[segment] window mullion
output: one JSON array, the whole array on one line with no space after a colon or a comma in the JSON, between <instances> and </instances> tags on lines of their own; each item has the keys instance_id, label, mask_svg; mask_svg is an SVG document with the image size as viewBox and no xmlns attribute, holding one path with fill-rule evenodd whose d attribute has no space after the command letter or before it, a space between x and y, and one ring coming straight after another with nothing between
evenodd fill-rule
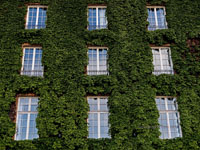
<instances>
[{"instance_id":1,"label":"window mullion","mask_svg":"<svg viewBox=\"0 0 200 150\"><path fill-rule=\"evenodd\" d=\"M98 9L100 8L96 7L96 28L99 29L98 24L99 24L98 21Z\"/></svg>"},{"instance_id":2,"label":"window mullion","mask_svg":"<svg viewBox=\"0 0 200 150\"><path fill-rule=\"evenodd\" d=\"M99 69L99 48L97 48L97 74L100 74Z\"/></svg>"},{"instance_id":3,"label":"window mullion","mask_svg":"<svg viewBox=\"0 0 200 150\"><path fill-rule=\"evenodd\" d=\"M161 70L163 70L163 67L162 56L161 48L159 48L160 60L161 66Z\"/></svg>"},{"instance_id":4,"label":"window mullion","mask_svg":"<svg viewBox=\"0 0 200 150\"><path fill-rule=\"evenodd\" d=\"M100 98L97 99L98 103L97 101L98 109L98 138L100 138L101 137L100 132Z\"/></svg>"},{"instance_id":5,"label":"window mullion","mask_svg":"<svg viewBox=\"0 0 200 150\"><path fill-rule=\"evenodd\" d=\"M28 29L29 16L29 11L30 7L28 7L28 10L26 18L26 27L24 28Z\"/></svg>"},{"instance_id":6,"label":"window mullion","mask_svg":"<svg viewBox=\"0 0 200 150\"><path fill-rule=\"evenodd\" d=\"M169 138L171 138L171 132L170 125L169 114L168 109L167 98L165 98L165 106L167 111L166 114L167 118L168 132Z\"/></svg>"},{"instance_id":7,"label":"window mullion","mask_svg":"<svg viewBox=\"0 0 200 150\"><path fill-rule=\"evenodd\" d=\"M156 8L154 8L155 20L156 25L156 29L158 29L158 21L157 18L158 20L157 16L157 12Z\"/></svg>"},{"instance_id":8,"label":"window mullion","mask_svg":"<svg viewBox=\"0 0 200 150\"><path fill-rule=\"evenodd\" d=\"M36 28L35 26L36 30L38 28L38 24L39 12L39 8L41 7L37 7L37 11L36 20Z\"/></svg>"},{"instance_id":9,"label":"window mullion","mask_svg":"<svg viewBox=\"0 0 200 150\"><path fill-rule=\"evenodd\" d=\"M22 62L21 73L23 76L24 65L25 53L25 48L23 48L23 55Z\"/></svg>"},{"instance_id":10,"label":"window mullion","mask_svg":"<svg viewBox=\"0 0 200 150\"><path fill-rule=\"evenodd\" d=\"M32 72L34 70L35 58L36 48L34 48L33 51L33 57L32 68Z\"/></svg>"}]
</instances>

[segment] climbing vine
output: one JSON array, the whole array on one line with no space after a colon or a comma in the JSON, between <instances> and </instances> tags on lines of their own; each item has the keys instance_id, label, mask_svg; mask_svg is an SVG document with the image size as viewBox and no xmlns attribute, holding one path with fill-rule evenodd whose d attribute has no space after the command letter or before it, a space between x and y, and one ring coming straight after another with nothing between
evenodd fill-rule
<instances>
[{"instance_id":1,"label":"climbing vine","mask_svg":"<svg viewBox=\"0 0 200 150\"><path fill-rule=\"evenodd\" d=\"M122 150L133 149L150 150L157 149L178 150L199 149L200 129L200 65L199 61L200 53L200 13L199 0L147 0L26 0L17 1L9 0L1 0L0 7L0 150L67 150L79 149L102 150ZM12 109L15 104L17 94L28 94L33 93L40 97L39 102L37 124L39 139L19 141L12 140L15 133L15 123L12 117ZM88 134L87 121L89 107L86 98L87 95L109 95L108 105L109 109L110 139L87 139ZM159 115L155 101L155 96L173 96L177 98L183 137L163 140L159 138L160 134L158 120ZM21 60L23 54L21 45L25 43L41 45L43 50L42 63L44 67L44 77L31 77L19 75L22 63ZM108 47L108 53L109 75L89 76L85 74L85 68L88 64L87 51L87 45ZM165 44L170 44L172 54L172 58L175 74L171 75L163 74L158 76L152 75L153 67L152 61L153 59L150 44L161 46ZM30 30L25 30L25 18L27 11L27 6L34 3L48 6L46 28L38 30L34 29ZM91 31L87 31L87 8L88 4L103 4L107 5L107 9L106 14L108 22L108 29L95 30ZM147 5L164 5L166 9L166 17L168 25L168 29L152 31L147 31Z\"/></svg>"}]
</instances>

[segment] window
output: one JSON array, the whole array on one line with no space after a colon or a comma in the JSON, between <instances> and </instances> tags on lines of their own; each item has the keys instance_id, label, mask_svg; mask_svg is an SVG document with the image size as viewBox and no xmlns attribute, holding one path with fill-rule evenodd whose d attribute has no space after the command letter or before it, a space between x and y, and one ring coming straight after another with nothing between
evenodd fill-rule
<instances>
[{"instance_id":1,"label":"window","mask_svg":"<svg viewBox=\"0 0 200 150\"><path fill-rule=\"evenodd\" d=\"M164 29L167 29L167 24L165 16L166 15L165 12L165 7L159 6L161 7L157 6L149 6L147 7L148 11L148 21L149 23L148 30Z\"/></svg>"},{"instance_id":2,"label":"window","mask_svg":"<svg viewBox=\"0 0 200 150\"><path fill-rule=\"evenodd\" d=\"M43 76L43 67L41 62L42 56L42 48L40 47L27 47L23 49L23 57L22 64L21 75L36 76Z\"/></svg>"},{"instance_id":3,"label":"window","mask_svg":"<svg viewBox=\"0 0 200 150\"><path fill-rule=\"evenodd\" d=\"M107 67L108 69L107 64L107 48L102 47L100 48L101 47L98 48L92 47L88 49L89 65L88 63L87 70L87 74L90 75L106 75L108 74Z\"/></svg>"},{"instance_id":4,"label":"window","mask_svg":"<svg viewBox=\"0 0 200 150\"><path fill-rule=\"evenodd\" d=\"M152 48L153 58L154 72L152 73L156 75L163 74L174 74L172 61L171 57L171 53L170 48L165 47L161 47L159 48Z\"/></svg>"},{"instance_id":5,"label":"window","mask_svg":"<svg viewBox=\"0 0 200 150\"><path fill-rule=\"evenodd\" d=\"M110 138L109 133L108 135L109 130L108 119L109 112L108 114L108 109L107 105L108 99L107 97L87 97L90 108L88 121L89 127L89 138Z\"/></svg>"},{"instance_id":6,"label":"window","mask_svg":"<svg viewBox=\"0 0 200 150\"><path fill-rule=\"evenodd\" d=\"M180 123L179 119L179 115L176 100L176 98L166 97L156 97L156 101L157 107L159 111L160 116L159 118L160 130L161 134L160 138L163 139L168 139L178 137L182 137Z\"/></svg>"},{"instance_id":7,"label":"window","mask_svg":"<svg viewBox=\"0 0 200 150\"><path fill-rule=\"evenodd\" d=\"M18 99L17 116L16 129L15 140L24 140L38 138L37 130L36 125L37 110L38 102L38 97L19 97Z\"/></svg>"},{"instance_id":8,"label":"window","mask_svg":"<svg viewBox=\"0 0 200 150\"><path fill-rule=\"evenodd\" d=\"M103 29L107 28L107 24L106 11L106 6L89 6L88 9L88 21L89 23L88 30Z\"/></svg>"},{"instance_id":9,"label":"window","mask_svg":"<svg viewBox=\"0 0 200 150\"><path fill-rule=\"evenodd\" d=\"M28 9L26 23L26 29L38 29L45 28L46 26L45 21L46 23L46 17L47 19L46 15L47 7L43 6L28 6Z\"/></svg>"}]
</instances>

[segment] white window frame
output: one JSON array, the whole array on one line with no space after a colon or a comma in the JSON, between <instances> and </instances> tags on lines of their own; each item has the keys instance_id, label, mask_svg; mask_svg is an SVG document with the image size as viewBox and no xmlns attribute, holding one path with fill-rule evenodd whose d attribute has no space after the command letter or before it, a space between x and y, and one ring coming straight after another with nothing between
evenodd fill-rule
<instances>
[{"instance_id":1,"label":"white window frame","mask_svg":"<svg viewBox=\"0 0 200 150\"><path fill-rule=\"evenodd\" d=\"M37 8L36 22L35 27L34 29L38 29L38 24L39 12L39 8L49 8L47 6L37 5L31 5L27 7L28 11L27 9L26 22L25 30L26 29L28 29L28 25L29 19L28 21L29 17L29 8ZM46 27L46 24L45 25Z\"/></svg>"},{"instance_id":2,"label":"white window frame","mask_svg":"<svg viewBox=\"0 0 200 150\"><path fill-rule=\"evenodd\" d=\"M153 8L154 9L154 15L155 15L155 23L156 23L156 27L155 27L156 29L155 30L160 29L160 28L158 28L158 18L157 18L156 8L163 8L164 11L164 15L165 15L165 26L167 27L165 29L168 29L168 24L166 19L166 9L165 9L165 6L147 6L147 10L149 7L150 9ZM148 15L150 15L148 14ZM147 21L149 21L147 20ZM148 18L147 18L148 19Z\"/></svg>"},{"instance_id":3,"label":"white window frame","mask_svg":"<svg viewBox=\"0 0 200 150\"><path fill-rule=\"evenodd\" d=\"M97 73L98 74L88 74L91 70L89 70L88 65L89 67L89 63L88 62L87 68L87 75L109 75L108 68L108 47L88 47L88 51L90 49L96 49L97 51L97 71L96 69ZM107 61L106 59L107 70L104 70L107 72L105 74L100 72L101 71L103 71L99 69L99 49L107 49ZM88 52L87 53L88 55ZM88 58L89 60L89 57Z\"/></svg>"},{"instance_id":4,"label":"white window frame","mask_svg":"<svg viewBox=\"0 0 200 150\"><path fill-rule=\"evenodd\" d=\"M26 137L26 140L28 140L29 131L30 119L30 114L38 114L38 110L37 112L30 111L31 109L31 98L38 98L39 100L39 97L35 97L31 96L33 97L29 96L31 97L18 97L17 105L17 109L16 112L17 110L16 119L16 129L15 133L14 140L18 140L15 138L17 138L18 126L18 118L19 114L28 114L27 121ZM20 106L20 98L29 98L29 100L28 111L22 112L24 111L20 111L18 110Z\"/></svg>"},{"instance_id":5,"label":"white window frame","mask_svg":"<svg viewBox=\"0 0 200 150\"><path fill-rule=\"evenodd\" d=\"M180 114L178 110L178 106L176 99L176 97L168 96L156 96L156 98L164 98L165 100L164 99L165 103L165 106L167 110L158 110L160 115L162 112L162 114L166 114L167 118L167 122L168 132L169 138L167 139L172 139L171 134L170 121L169 117L169 113L173 113L171 112L176 113L178 114L177 118L178 124L180 131L180 137L182 137L182 132L180 122ZM175 99L175 105L177 109L177 110L168 110L168 106L167 101L168 98L172 98ZM162 133L160 130L161 134L162 134Z\"/></svg>"},{"instance_id":6,"label":"white window frame","mask_svg":"<svg viewBox=\"0 0 200 150\"><path fill-rule=\"evenodd\" d=\"M87 102L89 98L96 98L97 99L97 103L98 109L97 111L89 111L88 114L93 113L97 113L98 117L98 139L101 138L100 128L101 126L100 125L101 121L100 118L100 114L105 113L107 113L109 117L109 108L108 109L108 111L99 111L100 109L100 99L103 98L107 98L108 100L108 96L88 96L87 98ZM89 128L89 116L87 120L88 126ZM108 121L109 129L110 127L109 123ZM107 134L110 136L109 133ZM111 138L111 137L107 137L110 138ZM108 105L106 106L108 107Z\"/></svg>"},{"instance_id":7,"label":"white window frame","mask_svg":"<svg viewBox=\"0 0 200 150\"><path fill-rule=\"evenodd\" d=\"M152 56L153 54L153 49L159 49L160 62L161 64L160 63L161 67L161 71L160 69L161 72L156 73L155 71L154 73L155 69L154 68L153 74L155 75L166 74L165 72L170 71L172 72L168 74L174 74L173 64L171 55L171 51L170 47L151 47L152 51ZM169 57L168 55L171 66L171 70L163 70L162 53L161 54L162 49L169 49Z\"/></svg>"},{"instance_id":8,"label":"white window frame","mask_svg":"<svg viewBox=\"0 0 200 150\"><path fill-rule=\"evenodd\" d=\"M24 61L25 57L24 59L25 55L25 49L28 48L33 48L34 50L33 51L33 55L32 68L30 71L32 71L30 75L27 76L36 76L38 75L34 75L34 71L35 57L35 52L37 48L42 49L42 47L34 47L26 46L28 47L23 47L23 53L22 64L21 71L21 75L25 75L27 74L23 74L24 66ZM45 71L41 70L42 74L43 77L43 72ZM39 71L38 69L37 71Z\"/></svg>"},{"instance_id":9,"label":"white window frame","mask_svg":"<svg viewBox=\"0 0 200 150\"><path fill-rule=\"evenodd\" d=\"M107 11L107 6L88 6L87 10L88 8L87 15L88 17L87 18L89 19L89 8L96 8L96 29L102 29L98 27L99 25L98 18L98 14L99 8L106 8ZM108 24L107 17L105 14L106 20L106 28L101 28L103 29L107 29ZM89 24L88 25L87 29L89 30ZM88 19L88 24L89 22L89 21ZM94 28L93 30L95 30Z\"/></svg>"}]
</instances>

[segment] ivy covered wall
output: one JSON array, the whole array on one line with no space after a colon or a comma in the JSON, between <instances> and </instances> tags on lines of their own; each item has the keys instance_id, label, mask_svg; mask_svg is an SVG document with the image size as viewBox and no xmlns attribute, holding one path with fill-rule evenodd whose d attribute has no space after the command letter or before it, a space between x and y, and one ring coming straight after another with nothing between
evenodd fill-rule
<instances>
[{"instance_id":1,"label":"ivy covered wall","mask_svg":"<svg viewBox=\"0 0 200 150\"><path fill-rule=\"evenodd\" d=\"M132 149L151 150L155 149L178 150L191 150L200 149L200 65L199 61L200 55L200 12L200 0L154 0L1 0L0 7L0 150L71 150L75 149L106 150L127 150ZM40 138L28 141L14 141L13 137L15 133L15 124L10 116L12 107L16 100L17 94L27 94L33 93L40 97L39 104L37 122L38 133ZM86 98L87 95L109 95L109 104L110 114L109 118L111 139L88 139L87 122L87 114L89 107ZM164 140L158 139L160 135L158 121L159 114L155 102L155 96L173 96L177 98L179 108L181 125L183 137L174 139ZM22 44L25 43L41 45L43 50L42 63L44 67L44 77L29 77L20 75L22 52ZM100 46L108 46L108 53L109 75L89 76L85 74L85 68L88 64L87 51L87 45ZM177 74L171 75L162 74L158 76L152 75L153 67L152 61L153 59L150 44L154 44L158 46L165 44L170 44L174 69ZM25 18L27 10L27 5L31 3L37 3L48 6L47 17L47 28L38 30L25 30ZM107 9L108 29L104 29L91 31L87 31L87 8L88 4L107 4ZM166 17L169 29L152 31L147 31L147 5L164 5L166 8Z\"/></svg>"}]
</instances>

